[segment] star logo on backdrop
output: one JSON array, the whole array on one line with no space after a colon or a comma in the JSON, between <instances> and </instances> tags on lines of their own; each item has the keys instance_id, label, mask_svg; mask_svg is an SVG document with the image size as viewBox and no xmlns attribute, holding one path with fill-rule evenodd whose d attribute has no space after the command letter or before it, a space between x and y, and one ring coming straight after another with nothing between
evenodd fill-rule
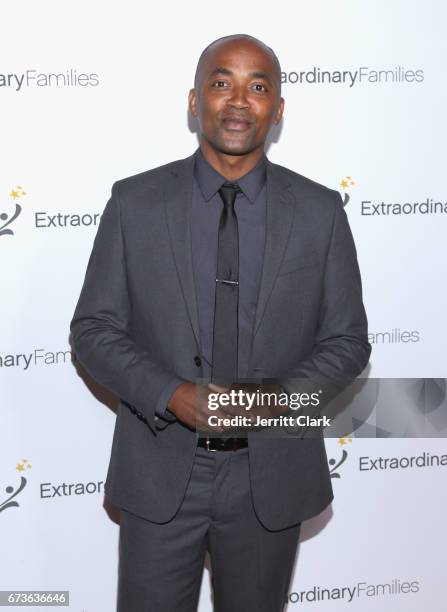
<instances>
[{"instance_id":1,"label":"star logo on backdrop","mask_svg":"<svg viewBox=\"0 0 447 612\"><path fill-rule=\"evenodd\" d=\"M348 452L343 448L341 457L338 461L334 458L329 459L328 463L330 467L330 478L341 478L340 474L337 470L346 460L348 456ZM341 437L338 439L338 443L342 448L349 443L352 443L353 439L350 437Z\"/></svg>"},{"instance_id":2,"label":"star logo on backdrop","mask_svg":"<svg viewBox=\"0 0 447 612\"><path fill-rule=\"evenodd\" d=\"M18 462L16 464L15 469L20 475L20 483L15 487L11 485L7 485L4 490L7 496L5 499L1 499L2 492L0 489L0 513L9 508L19 508L19 503L15 499L24 489L27 483L27 479L22 474L27 470L32 469L32 464L27 459L23 458Z\"/></svg>"},{"instance_id":3,"label":"star logo on backdrop","mask_svg":"<svg viewBox=\"0 0 447 612\"><path fill-rule=\"evenodd\" d=\"M357 185L351 176L345 176L340 182L340 186L345 192L343 200L343 206L347 205L350 199L350 195L348 194L346 190Z\"/></svg>"},{"instance_id":4,"label":"star logo on backdrop","mask_svg":"<svg viewBox=\"0 0 447 612\"><path fill-rule=\"evenodd\" d=\"M11 190L10 195L14 200L21 197L26 196L26 193L20 185L17 186Z\"/></svg>"},{"instance_id":5,"label":"star logo on backdrop","mask_svg":"<svg viewBox=\"0 0 447 612\"><path fill-rule=\"evenodd\" d=\"M343 446L347 444L348 443L352 443L352 438L348 438L343 437L339 438L338 443L341 446Z\"/></svg>"},{"instance_id":6,"label":"star logo on backdrop","mask_svg":"<svg viewBox=\"0 0 447 612\"><path fill-rule=\"evenodd\" d=\"M9 227L14 220L21 214L22 208L20 204L15 200L19 200L25 197L27 194L21 185L17 185L13 187L9 193L9 197L11 198L14 208L12 211L9 205L9 212L0 212L0 236L5 235L13 235L13 230Z\"/></svg>"},{"instance_id":7,"label":"star logo on backdrop","mask_svg":"<svg viewBox=\"0 0 447 612\"><path fill-rule=\"evenodd\" d=\"M16 469L18 472L22 472L26 470L27 469L31 469L32 467L31 463L29 463L27 459L23 459L16 465Z\"/></svg>"}]
</instances>

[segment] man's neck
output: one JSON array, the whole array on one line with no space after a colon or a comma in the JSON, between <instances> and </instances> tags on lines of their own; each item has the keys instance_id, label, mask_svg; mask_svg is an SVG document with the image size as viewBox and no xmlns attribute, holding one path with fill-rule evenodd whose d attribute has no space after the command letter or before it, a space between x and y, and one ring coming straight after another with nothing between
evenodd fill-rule
<instances>
[{"instance_id":1,"label":"man's neck","mask_svg":"<svg viewBox=\"0 0 447 612\"><path fill-rule=\"evenodd\" d=\"M206 141L202 141L200 147L202 154L206 160L212 167L229 181L234 182L249 172L255 167L264 154L264 149L261 147L245 155L230 155L222 153L211 147Z\"/></svg>"}]
</instances>

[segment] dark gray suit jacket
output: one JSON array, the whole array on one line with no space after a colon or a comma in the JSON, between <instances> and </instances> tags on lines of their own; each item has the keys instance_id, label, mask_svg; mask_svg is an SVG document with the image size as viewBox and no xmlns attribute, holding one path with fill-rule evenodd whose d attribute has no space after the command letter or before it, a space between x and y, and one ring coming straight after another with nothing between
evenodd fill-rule
<instances>
[{"instance_id":1,"label":"dark gray suit jacket","mask_svg":"<svg viewBox=\"0 0 447 612\"><path fill-rule=\"evenodd\" d=\"M175 377L193 381L201 377L199 329L191 256L189 214L193 176L193 156L116 182L102 217L90 257L82 290L71 324L72 340L77 358L94 379L120 397L105 491L111 502L145 518L160 523L171 519L181 504L194 459L197 435L173 417L169 422L155 416L154 409ZM267 221L265 255L252 341L250 375L256 378L280 379L286 389L295 390L295 378L306 378L318 387L323 379L344 386L354 379L367 365L371 349L367 339L367 325L355 247L340 194L268 160L267 165ZM273 437L249 431L249 461L253 501L259 519L268 529L280 529L316 515L332 501L333 495L322 431L312 438Z\"/></svg>"}]
</instances>

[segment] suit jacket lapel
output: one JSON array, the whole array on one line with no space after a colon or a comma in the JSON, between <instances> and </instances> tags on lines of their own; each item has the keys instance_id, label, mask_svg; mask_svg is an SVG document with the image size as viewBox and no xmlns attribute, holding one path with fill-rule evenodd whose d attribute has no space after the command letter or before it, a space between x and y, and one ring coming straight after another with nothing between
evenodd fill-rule
<instances>
[{"instance_id":1,"label":"suit jacket lapel","mask_svg":"<svg viewBox=\"0 0 447 612\"><path fill-rule=\"evenodd\" d=\"M267 160L267 204L266 237L263 266L254 325L254 335L258 331L265 309L277 276L289 238L293 222L294 210L294 197L287 177L278 166Z\"/></svg>"},{"instance_id":2,"label":"suit jacket lapel","mask_svg":"<svg viewBox=\"0 0 447 612\"><path fill-rule=\"evenodd\" d=\"M191 238L190 216L191 212L192 192L194 160L194 154L176 163L170 168L164 188L164 195L166 216L171 243L171 247L173 252L179 281L191 324L198 346L200 346L198 314L193 268Z\"/></svg>"}]
</instances>

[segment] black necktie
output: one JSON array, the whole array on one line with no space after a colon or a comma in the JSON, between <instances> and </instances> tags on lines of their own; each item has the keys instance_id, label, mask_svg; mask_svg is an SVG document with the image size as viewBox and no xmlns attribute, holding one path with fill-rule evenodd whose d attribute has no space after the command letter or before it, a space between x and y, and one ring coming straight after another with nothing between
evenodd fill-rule
<instances>
[{"instance_id":1,"label":"black necktie","mask_svg":"<svg viewBox=\"0 0 447 612\"><path fill-rule=\"evenodd\" d=\"M224 204L220 219L218 237L218 251L215 290L215 302L213 344L212 382L225 386L229 385L237 380L238 364L238 298L239 258L238 225L234 207L236 195L240 190L239 185L227 182L218 190Z\"/></svg>"}]
</instances>

